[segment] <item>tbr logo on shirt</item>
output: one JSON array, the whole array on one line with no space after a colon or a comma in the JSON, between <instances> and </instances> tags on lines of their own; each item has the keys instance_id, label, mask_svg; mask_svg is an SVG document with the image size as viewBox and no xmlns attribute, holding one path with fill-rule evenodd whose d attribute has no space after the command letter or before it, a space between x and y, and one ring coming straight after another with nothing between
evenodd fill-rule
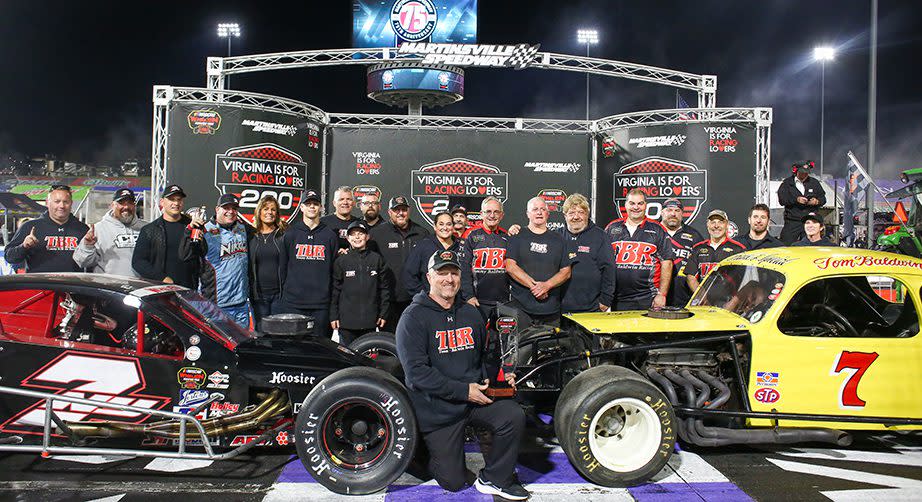
<instances>
[{"instance_id":1,"label":"tbr logo on shirt","mask_svg":"<svg viewBox=\"0 0 922 502\"><path fill-rule=\"evenodd\" d=\"M77 248L79 241L77 237L61 236L45 236L46 245L46 249L50 251L72 251Z\"/></svg>"},{"instance_id":2,"label":"tbr logo on shirt","mask_svg":"<svg viewBox=\"0 0 922 502\"><path fill-rule=\"evenodd\" d=\"M530 251L536 253L547 254L547 243L540 243L530 242Z\"/></svg>"},{"instance_id":3,"label":"tbr logo on shirt","mask_svg":"<svg viewBox=\"0 0 922 502\"><path fill-rule=\"evenodd\" d=\"M472 349L474 348L473 331L472 327L465 327L456 329L436 331L435 335L439 343L438 349L439 353L446 353Z\"/></svg>"},{"instance_id":4,"label":"tbr logo on shirt","mask_svg":"<svg viewBox=\"0 0 922 502\"><path fill-rule=\"evenodd\" d=\"M325 247L322 245L300 244L296 244L296 259L303 260L325 260Z\"/></svg>"},{"instance_id":5,"label":"tbr logo on shirt","mask_svg":"<svg viewBox=\"0 0 922 502\"><path fill-rule=\"evenodd\" d=\"M503 248L482 248L473 250L474 259L473 268L479 270L505 270L505 256L506 250Z\"/></svg>"},{"instance_id":6,"label":"tbr logo on shirt","mask_svg":"<svg viewBox=\"0 0 922 502\"><path fill-rule=\"evenodd\" d=\"M389 242L388 245L388 249L395 249L399 247L399 243L397 242Z\"/></svg>"},{"instance_id":7,"label":"tbr logo on shirt","mask_svg":"<svg viewBox=\"0 0 922 502\"><path fill-rule=\"evenodd\" d=\"M355 277L356 273L356 271L352 270L348 270L346 271L345 272L345 277Z\"/></svg>"},{"instance_id":8,"label":"tbr logo on shirt","mask_svg":"<svg viewBox=\"0 0 922 502\"><path fill-rule=\"evenodd\" d=\"M590 246L578 246L577 251L577 252L582 253L591 253Z\"/></svg>"},{"instance_id":9,"label":"tbr logo on shirt","mask_svg":"<svg viewBox=\"0 0 922 502\"><path fill-rule=\"evenodd\" d=\"M617 265L629 265L650 266L656 263L653 256L657 250L657 246L646 242L630 241L619 241L612 244L615 255Z\"/></svg>"}]
</instances>

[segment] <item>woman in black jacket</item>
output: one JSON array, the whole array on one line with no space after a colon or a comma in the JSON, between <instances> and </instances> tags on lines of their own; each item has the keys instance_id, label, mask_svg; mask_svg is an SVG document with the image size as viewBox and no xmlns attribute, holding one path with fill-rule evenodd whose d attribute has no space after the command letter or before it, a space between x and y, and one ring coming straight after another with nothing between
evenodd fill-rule
<instances>
[{"instance_id":1,"label":"woman in black jacket","mask_svg":"<svg viewBox=\"0 0 922 502\"><path fill-rule=\"evenodd\" d=\"M279 263L283 235L287 227L287 223L279 217L279 204L276 198L267 194L259 201L254 215L256 231L250 237L248 250L250 265L250 296L253 307L255 326L259 328L259 322L263 317L280 312L282 278Z\"/></svg>"},{"instance_id":2,"label":"woman in black jacket","mask_svg":"<svg viewBox=\"0 0 922 502\"><path fill-rule=\"evenodd\" d=\"M446 211L436 215L433 227L434 234L419 241L410 253L403 268L402 275L403 282L410 297L421 291L429 291L429 284L426 276L430 257L437 251L449 250L457 252L462 265L462 281L465 285L471 278L471 272L470 261L464 254L461 240L456 238L453 232L453 222L452 215Z\"/></svg>"}]
</instances>

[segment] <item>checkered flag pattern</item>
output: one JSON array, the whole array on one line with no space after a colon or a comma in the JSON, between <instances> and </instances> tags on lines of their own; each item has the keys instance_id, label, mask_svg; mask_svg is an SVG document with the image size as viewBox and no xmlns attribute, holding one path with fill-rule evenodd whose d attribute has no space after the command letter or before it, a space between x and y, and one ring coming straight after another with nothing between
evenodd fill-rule
<instances>
[{"instance_id":1,"label":"checkered flag pattern","mask_svg":"<svg viewBox=\"0 0 922 502\"><path fill-rule=\"evenodd\" d=\"M540 45L540 44L533 45L523 44L518 44L515 48L512 54L507 61L507 65L512 67L517 70L523 69L529 66L533 62L537 55Z\"/></svg>"},{"instance_id":2,"label":"checkered flag pattern","mask_svg":"<svg viewBox=\"0 0 922 502\"><path fill-rule=\"evenodd\" d=\"M457 160L444 164L425 166L421 171L429 173L460 173L465 174L476 173L495 174L496 172L485 167L462 160Z\"/></svg>"},{"instance_id":3,"label":"checkered flag pattern","mask_svg":"<svg viewBox=\"0 0 922 502\"><path fill-rule=\"evenodd\" d=\"M233 157L238 157L280 161L285 162L300 163L301 159L284 150L274 146L262 146L260 147L235 150L228 152L228 156Z\"/></svg>"},{"instance_id":4,"label":"checkered flag pattern","mask_svg":"<svg viewBox=\"0 0 922 502\"><path fill-rule=\"evenodd\" d=\"M690 169L672 163L661 160L651 160L649 161L641 162L623 170L622 173L656 173L669 172L686 171Z\"/></svg>"}]
</instances>

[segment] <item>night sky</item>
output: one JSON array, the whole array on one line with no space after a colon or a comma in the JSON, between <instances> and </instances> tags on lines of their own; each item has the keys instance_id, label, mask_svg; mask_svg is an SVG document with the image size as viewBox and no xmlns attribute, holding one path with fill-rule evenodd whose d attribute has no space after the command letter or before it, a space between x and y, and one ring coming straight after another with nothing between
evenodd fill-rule
<instances>
[{"instance_id":1,"label":"night sky","mask_svg":"<svg viewBox=\"0 0 922 502\"><path fill-rule=\"evenodd\" d=\"M244 36L233 41L233 55L349 47L351 43L351 4L350 0L281 2L186 1L182 2L38 1L0 1L0 97L0 152L12 150L34 155L50 152L68 160L114 164L129 157L149 157L153 84L205 87L205 58L225 55L227 44L214 33L218 22L239 22ZM600 31L600 44L592 48L591 56L718 75L717 106L773 107L772 166L774 178L784 175L792 161L808 158L819 159L820 65L811 59L814 45L836 45L839 55L826 66L826 172L842 175L847 149L866 159L870 1L820 1L537 1L479 0L478 41L482 43L540 43L542 51L585 54L575 39L576 28L591 27ZM922 12L917 1L879 1L877 167L882 176L922 164L922 88L917 67L922 57ZM428 114L508 117L583 118L585 111L583 74L537 70L468 69L465 100L453 106L431 110ZM272 71L233 77L232 88L282 96L314 104L329 112L406 113L371 101L364 96L364 67ZM592 118L633 111L675 107L675 88L604 77L592 77ZM693 105L697 96L686 90L682 96Z\"/></svg>"}]
</instances>

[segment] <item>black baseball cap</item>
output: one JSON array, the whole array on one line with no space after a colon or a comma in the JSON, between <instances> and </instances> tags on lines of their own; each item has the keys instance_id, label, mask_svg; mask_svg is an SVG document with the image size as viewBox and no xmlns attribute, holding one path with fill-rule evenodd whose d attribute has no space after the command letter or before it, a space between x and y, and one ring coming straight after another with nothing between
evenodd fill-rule
<instances>
[{"instance_id":1,"label":"black baseball cap","mask_svg":"<svg viewBox=\"0 0 922 502\"><path fill-rule=\"evenodd\" d=\"M113 196L113 201L118 202L124 200L129 199L133 202L136 202L136 196L134 192L130 189L126 188L123 188L116 191Z\"/></svg>"},{"instance_id":2,"label":"black baseball cap","mask_svg":"<svg viewBox=\"0 0 922 502\"><path fill-rule=\"evenodd\" d=\"M459 212L464 214L467 215L467 210L463 205L459 204L456 204L451 207L450 212L452 215Z\"/></svg>"},{"instance_id":3,"label":"black baseball cap","mask_svg":"<svg viewBox=\"0 0 922 502\"><path fill-rule=\"evenodd\" d=\"M235 194L225 193L220 196L217 202L217 207L222 207L228 205L234 205L239 207L239 199Z\"/></svg>"},{"instance_id":4,"label":"black baseball cap","mask_svg":"<svg viewBox=\"0 0 922 502\"><path fill-rule=\"evenodd\" d=\"M810 212L802 218L802 222L806 223L806 222L811 220L816 222L822 225L824 225L824 223L821 217L819 216L814 212Z\"/></svg>"},{"instance_id":5,"label":"black baseball cap","mask_svg":"<svg viewBox=\"0 0 922 502\"><path fill-rule=\"evenodd\" d=\"M301 200L300 203L303 204L313 201L313 202L322 203L322 199L317 191L312 189L307 189L302 192Z\"/></svg>"},{"instance_id":6,"label":"black baseball cap","mask_svg":"<svg viewBox=\"0 0 922 502\"><path fill-rule=\"evenodd\" d=\"M353 229L354 230L358 229L367 234L369 231L368 227L362 220L357 220L349 224L347 228L347 234L351 233Z\"/></svg>"},{"instance_id":7,"label":"black baseball cap","mask_svg":"<svg viewBox=\"0 0 922 502\"><path fill-rule=\"evenodd\" d=\"M395 196L389 200L389 204L388 205L389 209L395 209L401 206L405 206L409 208L409 204L407 198L403 196Z\"/></svg>"},{"instance_id":8,"label":"black baseball cap","mask_svg":"<svg viewBox=\"0 0 922 502\"><path fill-rule=\"evenodd\" d=\"M174 195L179 195L185 198L187 195L179 185L173 184L174 185L169 185L163 190L162 198L166 198L170 197Z\"/></svg>"},{"instance_id":9,"label":"black baseball cap","mask_svg":"<svg viewBox=\"0 0 922 502\"><path fill-rule=\"evenodd\" d=\"M456 252L449 250L435 252L429 259L427 268L430 270L438 270L447 266L452 266L460 269L460 262Z\"/></svg>"},{"instance_id":10,"label":"black baseball cap","mask_svg":"<svg viewBox=\"0 0 922 502\"><path fill-rule=\"evenodd\" d=\"M681 209L684 209L683 205L678 198L668 198L663 202L662 207L665 208L673 207Z\"/></svg>"}]
</instances>

